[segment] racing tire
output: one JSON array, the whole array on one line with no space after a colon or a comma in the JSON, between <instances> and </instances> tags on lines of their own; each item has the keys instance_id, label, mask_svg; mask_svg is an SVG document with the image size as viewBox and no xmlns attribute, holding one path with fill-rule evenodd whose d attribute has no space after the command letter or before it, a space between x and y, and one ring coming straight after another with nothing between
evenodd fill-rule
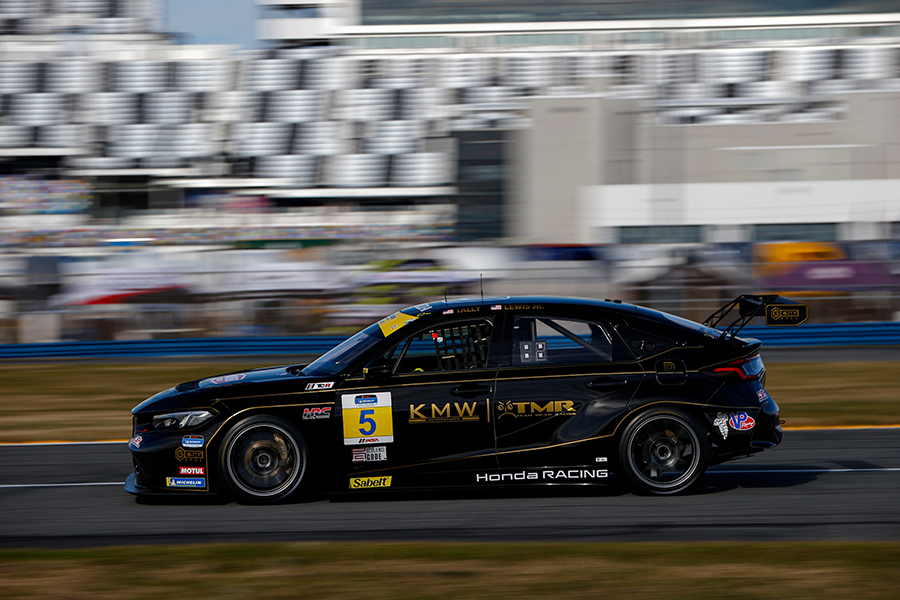
<instances>
[{"instance_id":1,"label":"racing tire","mask_svg":"<svg viewBox=\"0 0 900 600\"><path fill-rule=\"evenodd\" d=\"M689 488L705 473L709 459L709 442L707 432L692 416L676 409L666 408L645 411L634 417L623 431L618 444L618 462L625 477L636 491L657 495L669 495L681 492Z\"/></svg>"},{"instance_id":2,"label":"racing tire","mask_svg":"<svg viewBox=\"0 0 900 600\"><path fill-rule=\"evenodd\" d=\"M243 420L232 427L225 437L220 452L220 467L223 478L233 496L240 502L255 504L270 504L284 501L298 493L309 478L309 454L307 445L301 434L291 425L280 418L269 416L255 416Z\"/></svg>"}]
</instances>

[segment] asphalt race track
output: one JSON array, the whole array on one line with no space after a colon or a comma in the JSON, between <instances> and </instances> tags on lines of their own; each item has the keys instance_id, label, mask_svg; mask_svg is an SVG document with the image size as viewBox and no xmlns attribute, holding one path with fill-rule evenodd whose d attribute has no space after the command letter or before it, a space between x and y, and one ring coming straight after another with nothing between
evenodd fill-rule
<instances>
[{"instance_id":1,"label":"asphalt race track","mask_svg":"<svg viewBox=\"0 0 900 600\"><path fill-rule=\"evenodd\" d=\"M407 540L481 541L852 540L900 540L900 428L787 431L782 446L757 456L712 468L693 493L672 497L641 497L616 487L491 494L407 494L267 507L222 502L137 503L120 485L132 468L126 444L0 445L0 547L70 547L246 541Z\"/></svg>"}]
</instances>

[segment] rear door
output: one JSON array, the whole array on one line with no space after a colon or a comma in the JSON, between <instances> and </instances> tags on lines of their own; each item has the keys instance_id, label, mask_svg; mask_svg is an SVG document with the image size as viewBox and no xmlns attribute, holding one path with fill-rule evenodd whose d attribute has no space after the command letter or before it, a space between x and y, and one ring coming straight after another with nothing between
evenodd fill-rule
<instances>
[{"instance_id":1,"label":"rear door","mask_svg":"<svg viewBox=\"0 0 900 600\"><path fill-rule=\"evenodd\" d=\"M616 419L627 412L629 400L641 384L643 371L609 322L599 319L511 314L506 355L499 368L493 411L499 465L504 472L510 469L533 469L539 479L563 479L569 482L588 482L604 478L610 458L602 441L610 436ZM563 470L548 469L554 467L590 467L585 469Z\"/></svg>"}]
</instances>

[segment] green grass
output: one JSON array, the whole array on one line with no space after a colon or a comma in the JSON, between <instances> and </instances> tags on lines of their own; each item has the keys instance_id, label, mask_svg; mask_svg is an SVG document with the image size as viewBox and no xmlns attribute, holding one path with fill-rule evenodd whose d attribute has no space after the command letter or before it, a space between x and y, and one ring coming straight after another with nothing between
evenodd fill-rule
<instances>
[{"instance_id":1,"label":"green grass","mask_svg":"<svg viewBox=\"0 0 900 600\"><path fill-rule=\"evenodd\" d=\"M678 543L435 544L411 543L348 543L240 544L43 551L0 551L0 597L9 599L30 598L103 599L198 596L225 599L397 599L492 598L515 599L549 598L562 600L589 598L744 599L769 598L789 599L862 598L869 600L894 599L900 596L900 581L896 576L900 560L900 543Z\"/></svg>"},{"instance_id":2,"label":"green grass","mask_svg":"<svg viewBox=\"0 0 900 600\"><path fill-rule=\"evenodd\" d=\"M216 374L264 365L257 363L182 362L126 363L3 363L0 370L0 442L63 440L74 441L126 439L130 432L130 409L150 395L179 383ZM900 406L897 399L900 386L900 363L849 363L772 364L768 366L767 389L779 404L787 426L891 425L900 423Z\"/></svg>"}]
</instances>

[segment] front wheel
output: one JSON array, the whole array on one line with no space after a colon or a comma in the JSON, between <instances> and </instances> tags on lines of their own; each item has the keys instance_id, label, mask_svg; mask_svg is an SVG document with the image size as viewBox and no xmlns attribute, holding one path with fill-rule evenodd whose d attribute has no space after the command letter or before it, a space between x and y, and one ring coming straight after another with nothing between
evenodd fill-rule
<instances>
[{"instance_id":1,"label":"front wheel","mask_svg":"<svg viewBox=\"0 0 900 600\"><path fill-rule=\"evenodd\" d=\"M297 491L307 474L308 468L308 451L304 440L297 430L288 423L275 417L258 416L246 419L235 425L228 433L222 446L220 464L225 481L231 491L238 500L254 503L272 503L284 500Z\"/></svg>"},{"instance_id":2,"label":"front wheel","mask_svg":"<svg viewBox=\"0 0 900 600\"><path fill-rule=\"evenodd\" d=\"M683 491L695 483L705 472L709 458L709 442L706 432L692 416L675 409L656 409L641 413L628 424L619 441L619 462L625 476L638 490L660 495L674 494Z\"/></svg>"}]
</instances>

